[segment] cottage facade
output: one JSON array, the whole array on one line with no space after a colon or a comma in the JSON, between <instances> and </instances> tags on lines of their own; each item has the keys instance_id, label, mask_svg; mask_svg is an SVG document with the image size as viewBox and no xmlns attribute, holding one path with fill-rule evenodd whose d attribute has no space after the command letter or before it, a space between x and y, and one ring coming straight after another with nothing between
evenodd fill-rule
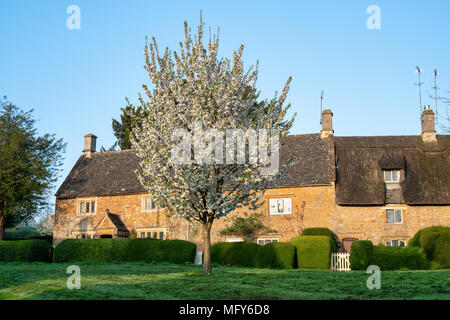
<instances>
[{"instance_id":1,"label":"cottage facade","mask_svg":"<svg viewBox=\"0 0 450 320\"><path fill-rule=\"evenodd\" d=\"M275 241L288 241L310 227L328 227L338 236L341 251L348 251L352 241L365 239L388 245L406 245L408 240L420 229L435 225L450 226L450 135L436 135L434 124L434 112L426 108L422 116L422 135L413 136L335 137L332 126L332 112L326 109L322 115L322 129L320 133L287 136L280 151L281 164L292 157L299 159L276 188L268 190L262 199L263 204L259 210L262 222L271 230L265 233L257 234L250 240L263 244ZM156 207L137 179L135 173L139 166L139 160L131 150L107 152L95 152L96 136L86 134L84 152L56 193L54 240L55 244L65 238L148 237L163 239L181 239L201 243L198 227L170 214L165 210ZM251 212L245 208L237 210L226 217L215 221L211 233L212 242L223 241L241 241L242 237L238 235L221 235L220 231L230 225L230 217Z\"/></svg>"}]
</instances>

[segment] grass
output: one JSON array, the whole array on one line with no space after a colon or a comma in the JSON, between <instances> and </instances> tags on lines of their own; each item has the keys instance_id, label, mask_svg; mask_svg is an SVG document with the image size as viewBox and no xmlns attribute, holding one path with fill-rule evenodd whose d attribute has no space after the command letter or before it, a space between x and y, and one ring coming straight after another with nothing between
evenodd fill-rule
<instances>
[{"instance_id":1,"label":"grass","mask_svg":"<svg viewBox=\"0 0 450 320\"><path fill-rule=\"evenodd\" d=\"M81 289L68 290L66 286L67 279L70 275L65 273L70 264L22 263L0 263L0 299L43 299L47 300L70 299L121 299L287 299L439 299L450 300L450 270L424 271L385 271L381 273L381 290L367 290L366 281L370 275L362 271L342 272L299 270L258 269L214 266L212 276L203 276L201 266L193 265L150 264L140 263L85 263L77 263L81 270Z\"/></svg>"}]
</instances>

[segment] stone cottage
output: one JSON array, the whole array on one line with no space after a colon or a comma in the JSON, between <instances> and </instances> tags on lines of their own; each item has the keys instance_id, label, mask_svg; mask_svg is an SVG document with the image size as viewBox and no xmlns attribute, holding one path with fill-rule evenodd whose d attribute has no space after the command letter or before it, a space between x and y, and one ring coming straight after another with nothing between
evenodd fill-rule
<instances>
[{"instance_id":1,"label":"stone cottage","mask_svg":"<svg viewBox=\"0 0 450 320\"><path fill-rule=\"evenodd\" d=\"M258 211L264 224L271 231L254 235L253 240L260 244L277 241L287 241L300 234L305 227L328 227L338 236L340 251L348 251L352 240L367 239L376 244L403 246L420 229L435 225L450 226L450 135L436 135L434 112L427 107L422 114L422 134L414 136L360 136L344 137L334 136L331 110L325 110L322 114L322 129L320 133L286 136L279 156L282 163L292 156L300 160L291 167L283 181L275 188L268 190L262 199L264 203ZM84 151L56 194L54 244L66 238L147 237L162 239L182 239L201 243L196 226L167 213L165 209L157 208L136 177L135 171L139 166L139 160L132 150L105 152L96 152L96 136L88 133L85 137ZM238 209L227 217L215 221L211 233L212 241L243 241L240 235L221 235L220 231L230 225L229 217L240 215L250 210Z\"/></svg>"}]
</instances>

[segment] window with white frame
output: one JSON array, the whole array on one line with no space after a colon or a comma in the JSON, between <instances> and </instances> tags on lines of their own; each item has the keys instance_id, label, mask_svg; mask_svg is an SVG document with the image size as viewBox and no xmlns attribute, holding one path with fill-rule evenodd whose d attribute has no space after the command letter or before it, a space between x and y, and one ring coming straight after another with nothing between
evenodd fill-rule
<instances>
[{"instance_id":1,"label":"window with white frame","mask_svg":"<svg viewBox=\"0 0 450 320\"><path fill-rule=\"evenodd\" d=\"M269 203L270 209L270 213L271 215L282 214L291 214L291 198L279 198L277 199L270 199Z\"/></svg>"},{"instance_id":2,"label":"window with white frame","mask_svg":"<svg viewBox=\"0 0 450 320\"><path fill-rule=\"evenodd\" d=\"M148 211L152 211L156 209L156 206L152 198L148 197L144 197L143 200L143 211L150 212Z\"/></svg>"},{"instance_id":3,"label":"window with white frame","mask_svg":"<svg viewBox=\"0 0 450 320\"><path fill-rule=\"evenodd\" d=\"M400 178L400 171L398 170L384 170L384 176L385 182L399 182Z\"/></svg>"},{"instance_id":4,"label":"window with white frame","mask_svg":"<svg viewBox=\"0 0 450 320\"><path fill-rule=\"evenodd\" d=\"M402 210L398 209L386 209L386 223L391 224L398 224L402 223Z\"/></svg>"},{"instance_id":5,"label":"window with white frame","mask_svg":"<svg viewBox=\"0 0 450 320\"><path fill-rule=\"evenodd\" d=\"M387 246L406 246L406 241L402 240L388 240L390 241L386 241L385 244Z\"/></svg>"},{"instance_id":6,"label":"window with white frame","mask_svg":"<svg viewBox=\"0 0 450 320\"><path fill-rule=\"evenodd\" d=\"M259 245L263 245L274 242L279 242L279 238L258 238L257 240L257 244Z\"/></svg>"}]
</instances>

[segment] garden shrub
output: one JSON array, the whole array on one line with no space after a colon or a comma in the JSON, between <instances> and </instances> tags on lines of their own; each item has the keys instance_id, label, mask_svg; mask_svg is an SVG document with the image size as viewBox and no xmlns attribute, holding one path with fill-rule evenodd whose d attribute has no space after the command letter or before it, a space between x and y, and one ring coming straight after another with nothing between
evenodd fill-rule
<instances>
[{"instance_id":1,"label":"garden shrub","mask_svg":"<svg viewBox=\"0 0 450 320\"><path fill-rule=\"evenodd\" d=\"M255 265L262 268L275 268L290 269L294 268L295 254L295 247L291 243L279 242L275 242L260 246L259 246L257 250Z\"/></svg>"},{"instance_id":2,"label":"garden shrub","mask_svg":"<svg viewBox=\"0 0 450 320\"><path fill-rule=\"evenodd\" d=\"M100 262L121 262L125 261L144 262L165 262L178 263L193 262L195 257L196 245L193 243L181 240L166 240L144 239L118 239L68 239L61 242L55 249L53 260L57 262L93 261Z\"/></svg>"},{"instance_id":3,"label":"garden shrub","mask_svg":"<svg viewBox=\"0 0 450 320\"><path fill-rule=\"evenodd\" d=\"M211 245L211 261L223 265L235 266L254 267L256 264L256 258L257 252L260 246L258 244L251 242L219 242Z\"/></svg>"},{"instance_id":4,"label":"garden shrub","mask_svg":"<svg viewBox=\"0 0 450 320\"><path fill-rule=\"evenodd\" d=\"M435 226L419 230L416 234L408 243L408 247L418 247L422 248L428 260L432 262L432 269L446 269L450 268L450 227L445 227Z\"/></svg>"},{"instance_id":5,"label":"garden shrub","mask_svg":"<svg viewBox=\"0 0 450 320\"><path fill-rule=\"evenodd\" d=\"M331 243L329 237L320 235L318 236L307 235L307 236L302 235L294 238L290 241L296 248L297 260L298 268L303 269L316 269L329 270L330 266L331 250Z\"/></svg>"},{"instance_id":6,"label":"garden shrub","mask_svg":"<svg viewBox=\"0 0 450 320\"><path fill-rule=\"evenodd\" d=\"M48 241L42 240L24 240L8 241L2 240L4 241L0 241L0 261L10 261L33 262L51 262L52 251L52 247Z\"/></svg>"},{"instance_id":7,"label":"garden shrub","mask_svg":"<svg viewBox=\"0 0 450 320\"><path fill-rule=\"evenodd\" d=\"M369 240L359 240L352 242L351 246L350 255L350 266L352 270L366 270L371 263L373 255L373 243Z\"/></svg>"},{"instance_id":8,"label":"garden shrub","mask_svg":"<svg viewBox=\"0 0 450 320\"><path fill-rule=\"evenodd\" d=\"M421 248L410 246L411 247L392 246L388 246L378 245L373 248L373 255L371 260L371 264L379 266L381 270L398 270L404 268L412 270L424 270L429 269L430 263L427 259ZM353 270L353 266L351 265L351 266ZM353 253L353 247L352 250Z\"/></svg>"},{"instance_id":9,"label":"garden shrub","mask_svg":"<svg viewBox=\"0 0 450 320\"><path fill-rule=\"evenodd\" d=\"M188 262L193 263L195 258L196 250L196 244L182 240L167 240L145 239L136 238L138 239L130 239L126 250L124 259L125 261L144 262L167 262L180 264Z\"/></svg>"},{"instance_id":10,"label":"garden shrub","mask_svg":"<svg viewBox=\"0 0 450 320\"><path fill-rule=\"evenodd\" d=\"M331 242L331 248L332 252L337 252L337 248L336 243L337 238L336 236L330 229L326 228L319 227L315 227L313 228L307 228L303 230L301 235L303 236L312 235L321 235L329 237Z\"/></svg>"}]
</instances>

